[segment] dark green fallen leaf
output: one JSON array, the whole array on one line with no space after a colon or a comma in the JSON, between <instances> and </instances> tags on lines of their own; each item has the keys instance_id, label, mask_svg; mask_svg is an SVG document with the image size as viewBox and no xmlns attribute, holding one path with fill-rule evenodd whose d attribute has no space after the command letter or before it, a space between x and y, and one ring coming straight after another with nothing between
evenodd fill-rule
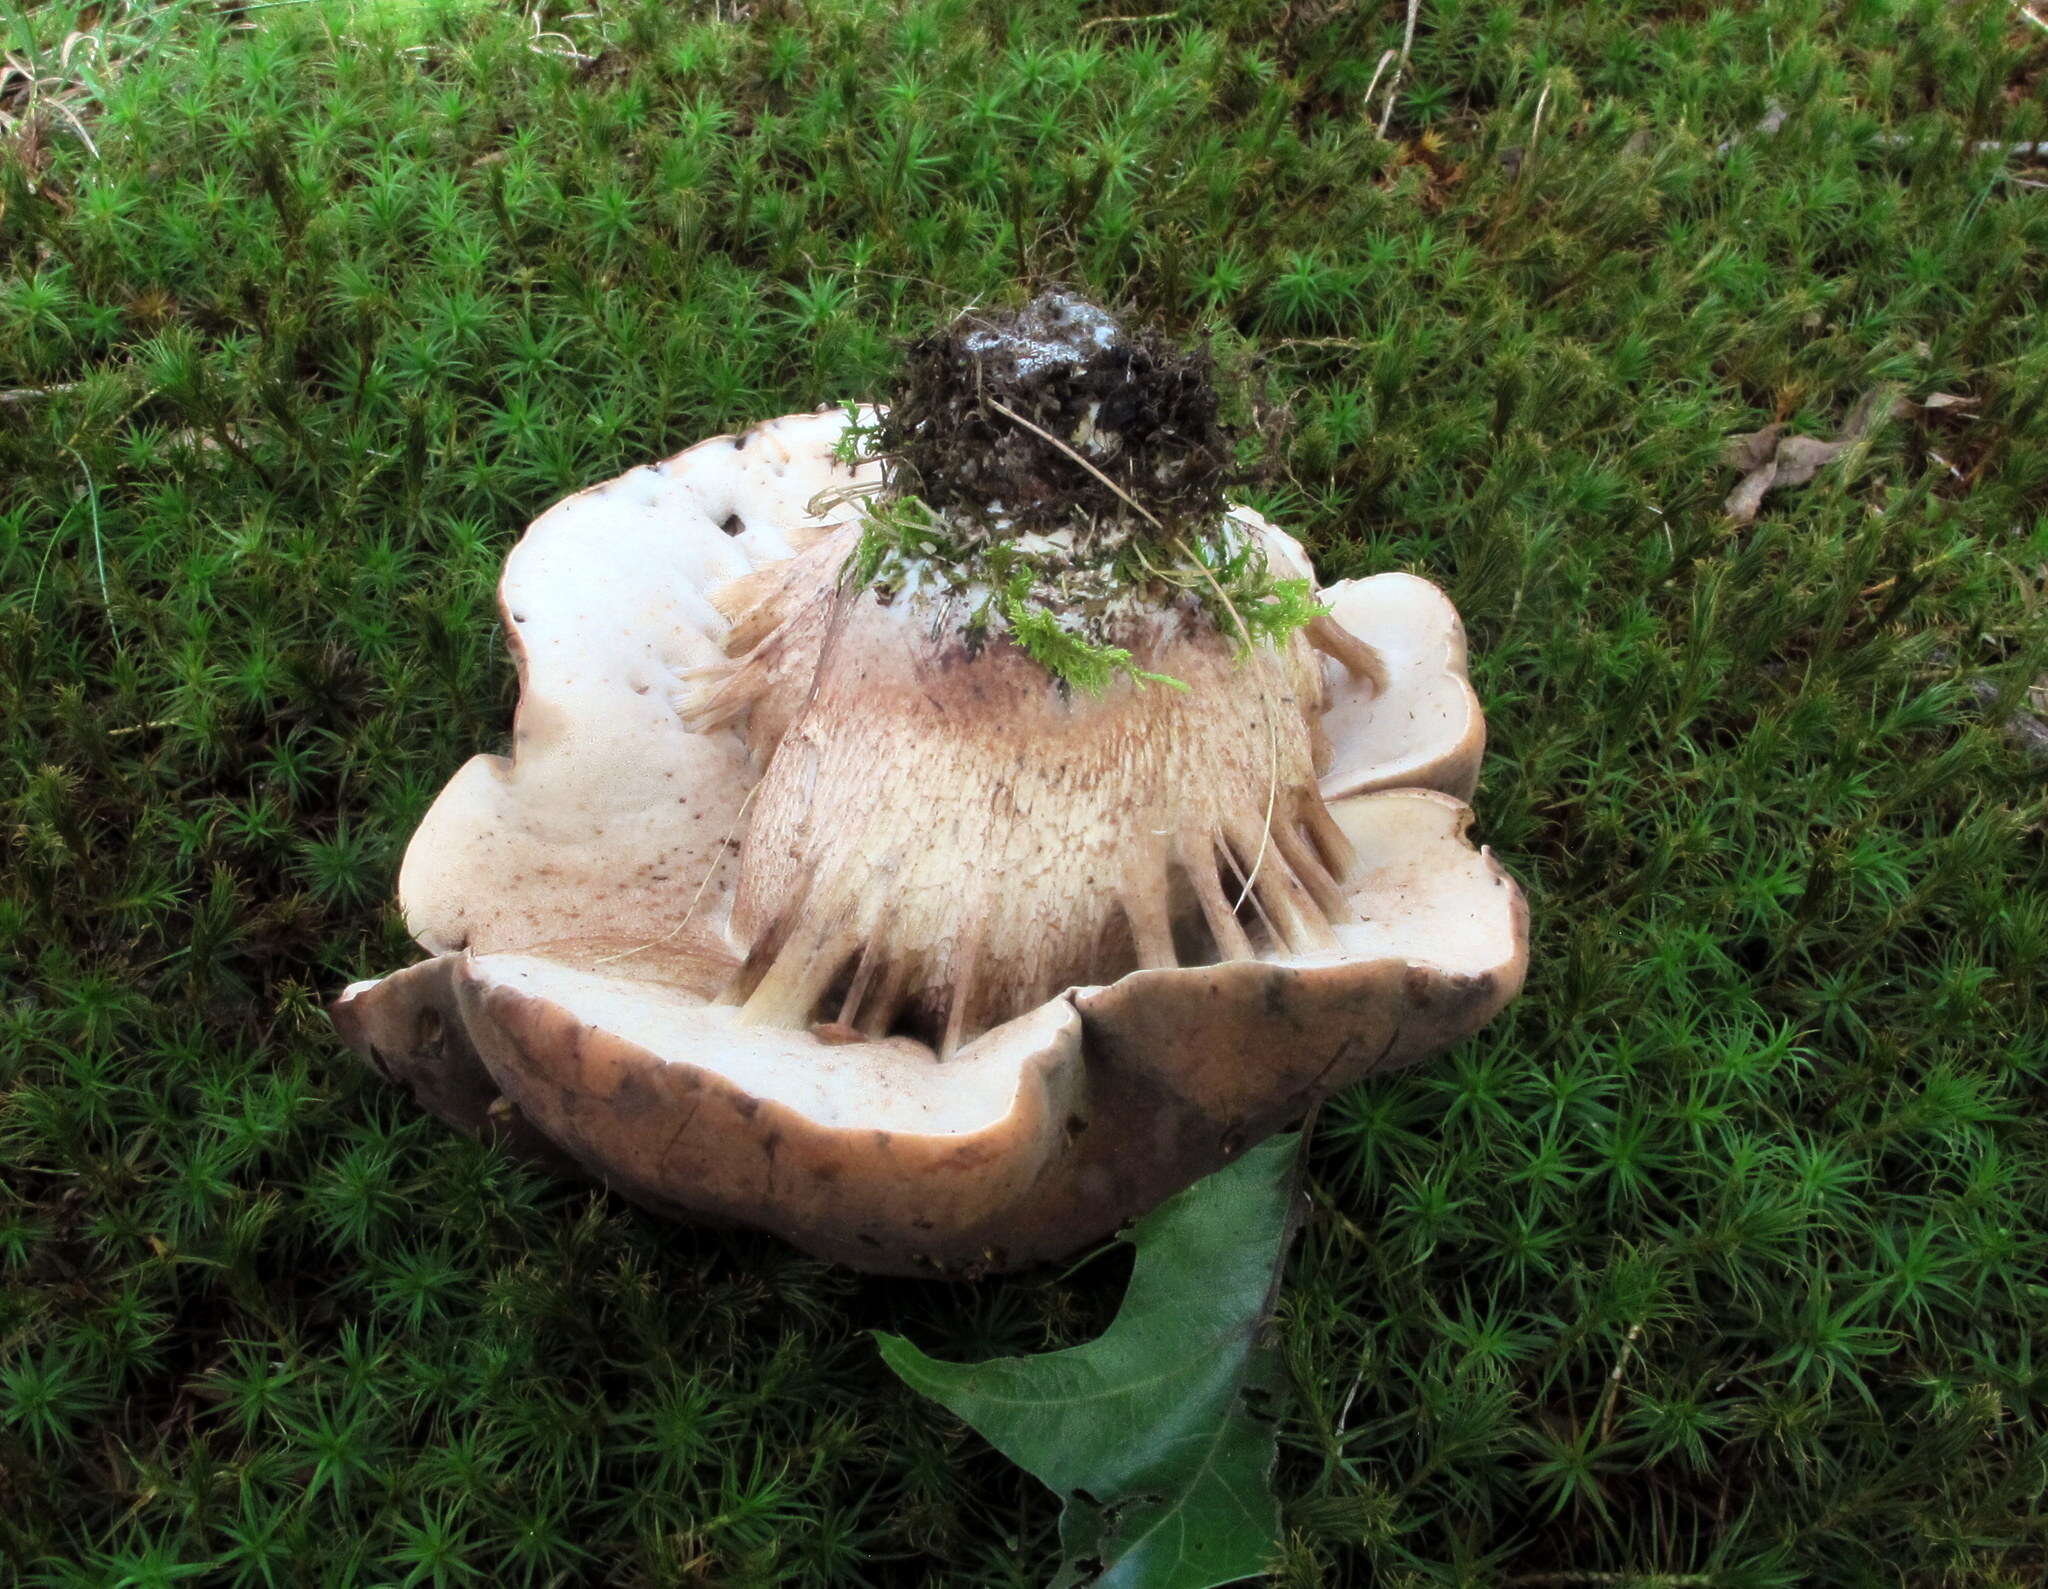
<instances>
[{"instance_id":1,"label":"dark green fallen leaf","mask_svg":"<svg viewBox=\"0 0 2048 1589\"><path fill-rule=\"evenodd\" d=\"M1296 1216L1297 1134L1273 1138L1154 1210L1126 1234L1137 1255L1121 1311L1099 1339L1064 1351L964 1365L935 1361L901 1337L877 1332L884 1359L909 1385L951 1409L1003 1453L1061 1495L1063 1566L1055 1587L1098 1584L1123 1589L1206 1589L1260 1573L1276 1548L1277 1508L1269 1483L1275 1452L1272 1405L1278 1389L1278 1357L1263 1337Z\"/></svg>"}]
</instances>

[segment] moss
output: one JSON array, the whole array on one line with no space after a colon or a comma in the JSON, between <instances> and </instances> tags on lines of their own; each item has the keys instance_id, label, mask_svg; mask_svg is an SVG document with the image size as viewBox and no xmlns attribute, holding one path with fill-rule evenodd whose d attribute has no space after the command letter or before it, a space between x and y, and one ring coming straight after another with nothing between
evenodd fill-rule
<instances>
[{"instance_id":1,"label":"moss","mask_svg":"<svg viewBox=\"0 0 2048 1589\"><path fill-rule=\"evenodd\" d=\"M74 27L107 40L69 53L95 157L54 109L0 136L0 1564L27 1589L152 1583L1018 1583L1052 1576L1057 1503L880 1373L870 1327L963 1361L1086 1340L1121 1294L1118 1260L975 1287L857 1281L758 1237L677 1229L556 1187L401 1110L337 1048L318 1003L358 969L407 957L391 893L403 840L453 769L502 743L515 691L491 592L512 539L550 501L726 428L887 388L900 338L1057 278L1214 343L1248 503L1303 537L1330 578L1405 568L1441 581L1465 614L1492 738L1480 835L1531 888L1530 992L1485 1040L1327 1103L1311 1157L1313 1204L1276 1323L1294 1372L1282 1418L1283 1584L1710 1580L1720 1589L2037 1581L2048 1405L2038 1277L2048 1262L2048 878L2041 768L2018 743L2039 675L2048 449L2039 165L1972 146L2048 138L2040 34L2005 4L1426 7L1380 138L1405 7L1251 6L989 7L762 4L753 26L693 5L550 6L539 50L524 7L425 8L407 49L362 48L344 5L0 8L1 52L57 64ZM1778 419L1823 435L1881 381L1978 401L1889 426L1851 476L1823 475L1731 533L1722 442Z\"/></svg>"},{"instance_id":2,"label":"moss","mask_svg":"<svg viewBox=\"0 0 2048 1589\"><path fill-rule=\"evenodd\" d=\"M1065 688L1090 696L1101 696L1119 676L1140 685L1155 684L1183 690L1188 686L1172 676L1138 668L1129 649L1091 640L1072 628L1055 612L1031 602L1029 573L1019 570L997 598L997 605L1011 638Z\"/></svg>"},{"instance_id":3,"label":"moss","mask_svg":"<svg viewBox=\"0 0 2048 1589\"><path fill-rule=\"evenodd\" d=\"M1016 538L978 543L959 536L956 525L914 496L888 494L869 501L860 537L841 574L847 589L871 588L886 602L908 591L932 598L943 592L978 598L967 627L975 639L1004 629L1064 686L1097 696L1115 676L1177 685L1179 681L1137 668L1129 651L1111 638L1129 616L1131 603L1191 606L1246 655L1259 644L1282 648L1293 634L1327 610L1315 600L1310 580L1275 576L1261 544L1229 519L1208 532L1161 546L1100 548L1093 561L1063 552L1025 550Z\"/></svg>"},{"instance_id":4,"label":"moss","mask_svg":"<svg viewBox=\"0 0 2048 1589\"><path fill-rule=\"evenodd\" d=\"M1233 520L1225 520L1210 532L1176 539L1166 550L1164 561L1156 562L1139 547L1122 554L1144 577L1193 596L1218 631L1235 639L1245 653L1261 643L1279 648L1296 632L1329 610L1316 601L1313 582L1305 578L1276 576L1263 545Z\"/></svg>"}]
</instances>

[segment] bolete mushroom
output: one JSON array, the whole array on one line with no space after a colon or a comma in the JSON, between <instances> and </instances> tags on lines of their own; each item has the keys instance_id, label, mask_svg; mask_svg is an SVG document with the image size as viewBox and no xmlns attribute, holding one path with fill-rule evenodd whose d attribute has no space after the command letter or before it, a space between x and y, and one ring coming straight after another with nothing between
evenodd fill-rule
<instances>
[{"instance_id":1,"label":"bolete mushroom","mask_svg":"<svg viewBox=\"0 0 2048 1589\"><path fill-rule=\"evenodd\" d=\"M972 1275L1058 1257L1090 1244L1360 1077L1429 1056L1476 1030L1519 990L1526 954L1526 909L1516 884L1466 836L1484 731L1454 610L1429 582L1393 573L1317 591L1296 541L1224 495L1232 456L1207 361L1057 292L1010 313L969 313L915 346L891 409L790 415L574 495L537 520L507 560L499 597L521 688L511 757L478 756L450 782L410 843L399 880L406 922L432 958L342 994L333 1017L349 1043L445 1121L589 1176L660 1212L767 1228L812 1253L875 1271Z\"/></svg>"}]
</instances>

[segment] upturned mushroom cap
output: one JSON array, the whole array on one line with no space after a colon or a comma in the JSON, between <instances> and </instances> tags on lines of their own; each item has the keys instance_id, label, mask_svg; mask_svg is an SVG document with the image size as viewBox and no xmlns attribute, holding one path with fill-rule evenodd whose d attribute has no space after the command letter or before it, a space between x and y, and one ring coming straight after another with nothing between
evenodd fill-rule
<instances>
[{"instance_id":1,"label":"upturned mushroom cap","mask_svg":"<svg viewBox=\"0 0 2048 1589\"><path fill-rule=\"evenodd\" d=\"M1064 1255L1100 1238L1360 1076L1425 1057L1475 1031L1517 992L1526 960L1526 909L1515 883L1465 835L1483 733L1455 613L1427 582L1395 574L1333 587L1319 631L1248 660L1170 617L1130 632L1141 661L1198 686L1184 692L1120 681L1098 702L1030 682L1006 641L961 658L947 621L840 585L851 487L877 476L834 459L845 415L821 410L713 441L563 502L538 521L507 562L500 600L522 687L511 757L477 757L444 791L407 850L399 887L409 926L433 959L344 993L333 1016L349 1044L451 1125L600 1182L661 1213L768 1228L808 1251L875 1271L972 1275ZM1298 545L1246 509L1232 511L1279 568L1308 568Z\"/></svg>"},{"instance_id":2,"label":"upturned mushroom cap","mask_svg":"<svg viewBox=\"0 0 2048 1589\"><path fill-rule=\"evenodd\" d=\"M1133 973L1107 986L1072 989L989 1032L947 1060L909 1038L847 1042L844 1032L749 1028L713 999L734 961L717 939L698 934L651 951L604 938L534 946L529 952L448 955L346 992L335 1011L347 1040L446 1121L538 1158L559 1149L589 1176L657 1212L765 1227L812 1253L875 1271L969 1276L1060 1256L1101 1238L1346 1084L1432 1054L1478 1029L1519 990L1526 958L1526 911L1514 882L1465 836L1470 810L1436 791L1408 790L1348 798L1331 807L1358 857L1346 886L1356 914L1333 951Z\"/></svg>"},{"instance_id":3,"label":"upturned mushroom cap","mask_svg":"<svg viewBox=\"0 0 2048 1589\"><path fill-rule=\"evenodd\" d=\"M1325 663L1330 701L1322 723L1332 747L1332 763L1320 782L1325 799L1396 787L1433 787L1468 801L1476 790L1485 743L1485 718L1466 674L1466 644L1462 623L1447 597L1432 583L1404 573L1391 573L1330 585L1319 594L1333 622L1351 634L1370 637L1386 671L1380 688L1347 672L1333 658Z\"/></svg>"}]
</instances>

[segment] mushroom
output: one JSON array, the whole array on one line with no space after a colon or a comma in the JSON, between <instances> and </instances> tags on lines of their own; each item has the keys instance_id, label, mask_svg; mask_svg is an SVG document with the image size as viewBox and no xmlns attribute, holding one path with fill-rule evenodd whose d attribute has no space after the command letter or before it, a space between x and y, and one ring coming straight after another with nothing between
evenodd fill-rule
<instances>
[{"instance_id":1,"label":"mushroom","mask_svg":"<svg viewBox=\"0 0 2048 1589\"><path fill-rule=\"evenodd\" d=\"M1296 540L1224 495L1230 452L1207 362L1056 292L1011 313L969 313L915 346L892 406L789 416L704 443L558 503L508 556L499 599L521 686L511 756L477 756L446 787L408 846L398 885L405 920L430 959L343 992L332 1015L346 1041L443 1120L676 1217L762 1227L817 1255L874 1271L971 1276L1059 1257L1093 1243L1358 1078L1430 1056L1475 1031L1520 990L1527 914L1518 886L1466 836L1484 733L1456 612L1426 580L1390 573L1320 590Z\"/></svg>"}]
</instances>

